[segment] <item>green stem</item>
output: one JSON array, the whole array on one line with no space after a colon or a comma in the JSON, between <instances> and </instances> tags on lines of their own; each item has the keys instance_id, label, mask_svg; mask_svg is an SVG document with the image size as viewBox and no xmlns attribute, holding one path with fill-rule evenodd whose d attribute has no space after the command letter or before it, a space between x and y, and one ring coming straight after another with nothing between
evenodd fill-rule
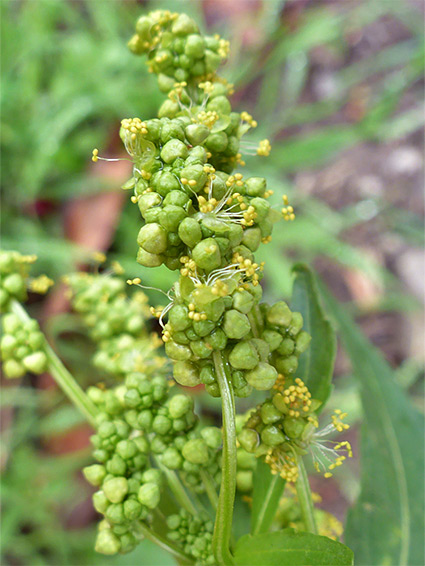
<instances>
[{"instance_id":1,"label":"green stem","mask_svg":"<svg viewBox=\"0 0 425 566\"><path fill-rule=\"evenodd\" d=\"M66 368L46 340L44 350L47 357L47 368L49 372L53 377L59 386L72 402L82 413L93 427L96 428L96 416L98 412L96 407L78 384L73 376ZM31 320L28 314L18 301L13 300L11 303L11 309L19 318L23 323Z\"/></svg>"},{"instance_id":2,"label":"green stem","mask_svg":"<svg viewBox=\"0 0 425 566\"><path fill-rule=\"evenodd\" d=\"M213 551L218 564L228 566L233 564L233 558L229 549L231 536L236 485L236 473L237 469L236 446L235 409L233 392L227 376L222 354L218 351L213 351L213 357L217 380L220 389L222 405L223 441L222 470L222 478L217 510L212 545Z\"/></svg>"},{"instance_id":3,"label":"green stem","mask_svg":"<svg viewBox=\"0 0 425 566\"><path fill-rule=\"evenodd\" d=\"M209 472L205 470L201 470L200 475L204 484L207 495L210 502L214 510L218 509L217 508L218 502L218 498L213 479L212 478Z\"/></svg>"},{"instance_id":4,"label":"green stem","mask_svg":"<svg viewBox=\"0 0 425 566\"><path fill-rule=\"evenodd\" d=\"M183 507L191 514L195 516L198 514L198 511L194 504L188 495L177 474L177 473L167 468L155 457L155 461L160 469L163 471L167 479L169 486L175 497L178 503Z\"/></svg>"},{"instance_id":5,"label":"green stem","mask_svg":"<svg viewBox=\"0 0 425 566\"><path fill-rule=\"evenodd\" d=\"M148 539L173 555L184 563L187 564L193 564L193 560L183 552L174 544L170 541L164 537L154 532L148 527L143 523L139 523L138 527L141 533Z\"/></svg>"},{"instance_id":6,"label":"green stem","mask_svg":"<svg viewBox=\"0 0 425 566\"><path fill-rule=\"evenodd\" d=\"M307 531L317 535L317 528L314 516L314 508L310 486L308 478L302 457L298 456L298 464L299 476L296 485L297 493L304 524Z\"/></svg>"}]
</instances>

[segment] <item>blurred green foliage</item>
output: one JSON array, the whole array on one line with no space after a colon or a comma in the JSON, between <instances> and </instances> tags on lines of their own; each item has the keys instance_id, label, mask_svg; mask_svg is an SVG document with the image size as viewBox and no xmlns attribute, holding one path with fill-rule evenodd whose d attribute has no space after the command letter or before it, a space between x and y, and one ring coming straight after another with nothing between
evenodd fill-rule
<instances>
[{"instance_id":1,"label":"blurred green foliage","mask_svg":"<svg viewBox=\"0 0 425 566\"><path fill-rule=\"evenodd\" d=\"M368 220L358 203L351 202L337 209L314 197L297 196L294 179L298 173L324 167L345 150L364 143L389 144L405 138L423 126L422 89L424 47L422 17L418 5L376 0L338 3L312 2L302 11L295 26L282 22L281 13L295 2L280 0L267 0L257 20L262 36L250 46L242 45L242 35L231 28L231 19L220 20L213 29L232 39L232 56L223 74L235 84L240 108L245 107L260 122L254 138L270 137L273 149L268 161L248 156L244 175L264 175L275 192L272 200L277 207L284 192L288 194L297 211L297 222L277 229L271 244L263 247L260 259L267 261L266 295L270 298L291 294L291 268L295 259L311 264L319 257L359 270L387 289L380 308L415 308L414 300L405 296L395 275L346 240L346 230L362 226ZM161 97L145 68L125 47L139 13L154 8L175 6L176 2L95 1L5 0L0 5L1 27L1 57L2 247L40 255L39 269L55 277L72 269L76 261L86 261L89 252L64 239L62 206L72 198L116 188L113 182L87 173L93 147L109 155L120 147L117 132L121 118L128 116L155 116ZM4 472L2 494L4 500L1 563L41 565L65 564L104 565L105 559L95 555L93 548L94 533L91 527L68 528L64 516L88 497L87 487L76 472L88 459L86 452L63 456L48 455L40 450L41 439L72 429L81 421L74 409L64 405L62 395L50 391L38 392L27 383L18 390L5 390L1 407L11 414L11 425L2 430ZM110 255L121 262L129 276L141 276L146 283L168 289L171 279L166 270L144 270L135 264L135 236L141 223L137 212L129 202L124 206ZM415 247L423 244L422 220L417 214L391 206L384 195L370 197L382 231L393 232ZM402 38L387 43L370 57L351 57L351 38L383 18L403 26ZM324 46L336 61L331 92L319 98L306 95L314 66L312 52ZM123 566L133 564L170 564L168 556L145 543L131 556L108 559L108 563ZM83 370L80 342L58 341L62 352L83 382L88 379ZM344 110L363 85L370 90L360 118L350 120ZM349 375L341 383L341 395L359 416L358 396ZM202 1L180 1L177 9L192 12L202 22ZM406 387L418 378L417 365L399 376ZM346 481L342 486L350 499L354 497L358 484ZM67 317L51 329L57 338L71 320Z\"/></svg>"}]
</instances>

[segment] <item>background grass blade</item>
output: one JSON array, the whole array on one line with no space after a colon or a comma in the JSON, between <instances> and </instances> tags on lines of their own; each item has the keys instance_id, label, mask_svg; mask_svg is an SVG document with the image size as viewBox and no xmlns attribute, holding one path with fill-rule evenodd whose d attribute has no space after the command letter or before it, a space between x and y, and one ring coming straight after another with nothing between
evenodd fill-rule
<instances>
[{"instance_id":1,"label":"background grass blade","mask_svg":"<svg viewBox=\"0 0 425 566\"><path fill-rule=\"evenodd\" d=\"M334 331L321 306L319 293L314 275L306 266L299 264L294 269L295 278L291 306L292 310L302 313L304 320L304 328L312 337L309 349L299 358L299 365L296 375L301 378L308 387L313 397L323 402L328 398L331 391L331 384L336 351L336 339Z\"/></svg>"}]
</instances>

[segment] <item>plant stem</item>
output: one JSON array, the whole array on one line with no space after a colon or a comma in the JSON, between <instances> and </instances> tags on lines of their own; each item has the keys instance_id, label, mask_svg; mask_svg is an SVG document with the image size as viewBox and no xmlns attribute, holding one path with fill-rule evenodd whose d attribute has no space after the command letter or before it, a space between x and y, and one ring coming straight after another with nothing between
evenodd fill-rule
<instances>
[{"instance_id":1,"label":"plant stem","mask_svg":"<svg viewBox=\"0 0 425 566\"><path fill-rule=\"evenodd\" d=\"M314 534L317 534L317 528L314 516L314 508L310 486L308 478L302 457L298 455L298 464L299 476L296 484L297 494L303 519L306 530Z\"/></svg>"},{"instance_id":2,"label":"plant stem","mask_svg":"<svg viewBox=\"0 0 425 566\"><path fill-rule=\"evenodd\" d=\"M222 470L222 478L217 510L212 545L213 551L218 564L228 566L233 564L233 559L229 549L231 536L236 485L236 472L237 468L236 447L235 406L233 392L227 376L221 352L214 350L213 355L217 380L220 389L222 405L223 441Z\"/></svg>"},{"instance_id":3,"label":"plant stem","mask_svg":"<svg viewBox=\"0 0 425 566\"><path fill-rule=\"evenodd\" d=\"M204 484L208 498L214 510L218 509L217 508L218 502L218 498L216 490L214 484L213 480L209 472L205 470L201 470L200 475Z\"/></svg>"},{"instance_id":4,"label":"plant stem","mask_svg":"<svg viewBox=\"0 0 425 566\"><path fill-rule=\"evenodd\" d=\"M154 532L145 524L140 522L138 525L139 530L145 537L173 555L184 563L187 564L193 564L193 560L183 552L175 545L170 541L162 536Z\"/></svg>"},{"instance_id":5,"label":"plant stem","mask_svg":"<svg viewBox=\"0 0 425 566\"><path fill-rule=\"evenodd\" d=\"M72 402L80 411L94 428L96 427L96 416L98 412L96 407L78 384L73 376L66 368L46 340L45 341L44 351L47 357L47 367L49 372L53 377L59 386ZM16 300L11 301L11 309L19 318L23 323L31 320L27 312Z\"/></svg>"},{"instance_id":6,"label":"plant stem","mask_svg":"<svg viewBox=\"0 0 425 566\"><path fill-rule=\"evenodd\" d=\"M198 514L198 511L194 504L188 495L177 474L177 473L167 468L155 457L155 461L158 466L164 473L167 479L169 486L175 497L178 503L183 507L191 514L195 516Z\"/></svg>"}]
</instances>

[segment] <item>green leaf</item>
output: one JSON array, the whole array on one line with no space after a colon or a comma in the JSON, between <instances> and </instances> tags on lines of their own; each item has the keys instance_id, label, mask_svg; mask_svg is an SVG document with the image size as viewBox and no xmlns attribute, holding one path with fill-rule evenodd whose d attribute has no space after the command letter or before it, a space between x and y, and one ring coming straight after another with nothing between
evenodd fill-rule
<instances>
[{"instance_id":1,"label":"green leaf","mask_svg":"<svg viewBox=\"0 0 425 566\"><path fill-rule=\"evenodd\" d=\"M270 470L269 466L261 460L258 460L256 469L254 473L253 482L254 486L253 493L253 499L251 519L251 530L252 534L262 533L268 531L275 516L286 482L277 474L273 475Z\"/></svg>"},{"instance_id":2,"label":"green leaf","mask_svg":"<svg viewBox=\"0 0 425 566\"><path fill-rule=\"evenodd\" d=\"M336 350L336 340L335 333L322 307L316 280L312 272L305 265L296 265L293 270L295 277L291 306L292 310L302 313L304 320L304 328L312 337L309 348L299 357L299 365L296 375L301 378L308 387L313 397L325 403L330 394Z\"/></svg>"},{"instance_id":3,"label":"green leaf","mask_svg":"<svg viewBox=\"0 0 425 566\"><path fill-rule=\"evenodd\" d=\"M360 497L348 515L345 539L355 552L357 564L363 566L372 564L414 566L425 563L424 554L424 522L423 495L424 461L423 440L424 420L422 415L415 409L402 389L395 380L394 373L378 350L370 344L346 312L327 291L323 290L326 306L338 324L346 351L350 357L354 373L359 382L364 415L361 444L362 475Z\"/></svg>"},{"instance_id":4,"label":"green leaf","mask_svg":"<svg viewBox=\"0 0 425 566\"><path fill-rule=\"evenodd\" d=\"M353 564L353 553L349 548L338 542L325 537L302 532L297 532L293 529L286 529L281 531L256 535L245 535L237 541L235 556L235 563L239 566L278 566L349 566Z\"/></svg>"}]
</instances>

